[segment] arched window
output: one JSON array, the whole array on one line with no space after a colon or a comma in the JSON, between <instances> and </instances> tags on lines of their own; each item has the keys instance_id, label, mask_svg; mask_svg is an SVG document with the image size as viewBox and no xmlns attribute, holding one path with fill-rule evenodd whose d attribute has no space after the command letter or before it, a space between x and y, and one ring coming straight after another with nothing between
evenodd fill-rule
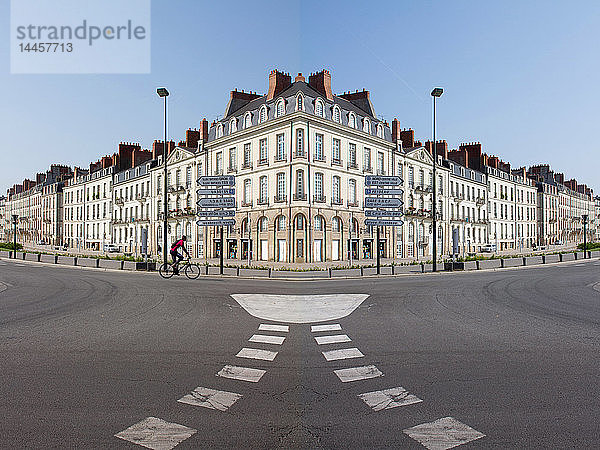
<instances>
[{"instance_id":1,"label":"arched window","mask_svg":"<svg viewBox=\"0 0 600 450\"><path fill-rule=\"evenodd\" d=\"M260 232L266 232L268 229L268 218L263 216L259 219L258 226Z\"/></svg>"},{"instance_id":2,"label":"arched window","mask_svg":"<svg viewBox=\"0 0 600 450\"><path fill-rule=\"evenodd\" d=\"M341 220L338 216L334 216L332 220L332 231L335 232L340 232L342 229L342 224Z\"/></svg>"},{"instance_id":3,"label":"arched window","mask_svg":"<svg viewBox=\"0 0 600 450\"><path fill-rule=\"evenodd\" d=\"M241 234L243 235L247 235L248 231L248 222L247 218L245 218L242 220L241 227Z\"/></svg>"},{"instance_id":4,"label":"arched window","mask_svg":"<svg viewBox=\"0 0 600 450\"><path fill-rule=\"evenodd\" d=\"M352 231L354 234L358 234L359 230L359 223L357 219L353 219L353 227Z\"/></svg>"},{"instance_id":5,"label":"arched window","mask_svg":"<svg viewBox=\"0 0 600 450\"><path fill-rule=\"evenodd\" d=\"M223 136L223 128L222 124L219 123L217 127L216 133L216 137L219 138Z\"/></svg>"},{"instance_id":6,"label":"arched window","mask_svg":"<svg viewBox=\"0 0 600 450\"><path fill-rule=\"evenodd\" d=\"M320 215L316 215L314 219L314 227L315 231L322 231L324 227L324 220L322 216Z\"/></svg>"},{"instance_id":7,"label":"arched window","mask_svg":"<svg viewBox=\"0 0 600 450\"><path fill-rule=\"evenodd\" d=\"M333 120L338 123L342 122L341 121L341 113L339 108L336 104L333 109Z\"/></svg>"},{"instance_id":8,"label":"arched window","mask_svg":"<svg viewBox=\"0 0 600 450\"><path fill-rule=\"evenodd\" d=\"M264 105L263 105L260 110L259 117L259 123L262 123L266 121L267 119L267 107Z\"/></svg>"},{"instance_id":9,"label":"arched window","mask_svg":"<svg viewBox=\"0 0 600 450\"><path fill-rule=\"evenodd\" d=\"M302 93L299 93L296 99L296 110L299 111L303 111L304 109L304 97Z\"/></svg>"},{"instance_id":10,"label":"arched window","mask_svg":"<svg viewBox=\"0 0 600 450\"><path fill-rule=\"evenodd\" d=\"M281 215L277 217L276 222L276 227L277 231L285 231L286 229L286 217L282 215Z\"/></svg>"},{"instance_id":11,"label":"arched window","mask_svg":"<svg viewBox=\"0 0 600 450\"><path fill-rule=\"evenodd\" d=\"M248 112L245 114L244 121L244 128L248 128L251 127L252 123L252 116L250 112Z\"/></svg>"},{"instance_id":12,"label":"arched window","mask_svg":"<svg viewBox=\"0 0 600 450\"><path fill-rule=\"evenodd\" d=\"M276 105L276 117L280 117L280 116L284 115L285 111L285 104L283 99L279 99Z\"/></svg>"},{"instance_id":13,"label":"arched window","mask_svg":"<svg viewBox=\"0 0 600 450\"><path fill-rule=\"evenodd\" d=\"M229 129L229 134L231 134L237 131L237 119L233 118L230 122Z\"/></svg>"},{"instance_id":14,"label":"arched window","mask_svg":"<svg viewBox=\"0 0 600 450\"><path fill-rule=\"evenodd\" d=\"M305 218L303 214L297 214L295 218L295 226L296 230L304 230Z\"/></svg>"},{"instance_id":15,"label":"arched window","mask_svg":"<svg viewBox=\"0 0 600 450\"><path fill-rule=\"evenodd\" d=\"M377 136L381 138L383 138L383 126L380 124L378 124L377 127Z\"/></svg>"},{"instance_id":16,"label":"arched window","mask_svg":"<svg viewBox=\"0 0 600 450\"><path fill-rule=\"evenodd\" d=\"M356 117L354 113L350 112L349 114L348 121L348 125L352 128L356 128Z\"/></svg>"},{"instance_id":17,"label":"arched window","mask_svg":"<svg viewBox=\"0 0 600 450\"><path fill-rule=\"evenodd\" d=\"M323 101L320 99L316 99L315 104L315 113L317 116L324 117L324 111L325 113L324 105Z\"/></svg>"},{"instance_id":18,"label":"arched window","mask_svg":"<svg viewBox=\"0 0 600 450\"><path fill-rule=\"evenodd\" d=\"M370 122L366 117L363 122L363 131L369 134L371 134L371 126Z\"/></svg>"}]
</instances>

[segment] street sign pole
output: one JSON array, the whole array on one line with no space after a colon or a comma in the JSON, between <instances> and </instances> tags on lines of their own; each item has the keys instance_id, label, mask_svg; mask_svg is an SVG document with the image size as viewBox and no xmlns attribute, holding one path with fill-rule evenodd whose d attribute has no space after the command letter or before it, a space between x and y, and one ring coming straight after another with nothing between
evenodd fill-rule
<instances>
[{"instance_id":1,"label":"street sign pole","mask_svg":"<svg viewBox=\"0 0 600 450\"><path fill-rule=\"evenodd\" d=\"M377 226L377 250L376 248L377 254L377 273L379 276L380 272L380 228L381 227Z\"/></svg>"},{"instance_id":2,"label":"street sign pole","mask_svg":"<svg viewBox=\"0 0 600 450\"><path fill-rule=\"evenodd\" d=\"M224 269L224 249L223 226L221 226L220 229L220 240L221 244L220 259L220 274L223 275Z\"/></svg>"}]
</instances>

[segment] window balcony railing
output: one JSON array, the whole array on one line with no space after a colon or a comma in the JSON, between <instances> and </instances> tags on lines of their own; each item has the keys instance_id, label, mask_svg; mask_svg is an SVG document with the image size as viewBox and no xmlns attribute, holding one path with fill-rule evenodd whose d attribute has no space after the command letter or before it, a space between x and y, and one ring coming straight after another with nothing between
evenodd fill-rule
<instances>
[{"instance_id":1,"label":"window balcony railing","mask_svg":"<svg viewBox=\"0 0 600 450\"><path fill-rule=\"evenodd\" d=\"M348 169L358 169L358 164L355 162L349 162L347 166Z\"/></svg>"},{"instance_id":2,"label":"window balcony railing","mask_svg":"<svg viewBox=\"0 0 600 450\"><path fill-rule=\"evenodd\" d=\"M274 202L277 203L282 203L287 202L287 195L275 195L274 198Z\"/></svg>"},{"instance_id":3,"label":"window balcony railing","mask_svg":"<svg viewBox=\"0 0 600 450\"><path fill-rule=\"evenodd\" d=\"M244 161L243 166L242 164L242 169L252 169L253 167L252 163L249 161Z\"/></svg>"},{"instance_id":4,"label":"window balcony railing","mask_svg":"<svg viewBox=\"0 0 600 450\"><path fill-rule=\"evenodd\" d=\"M343 161L341 159L337 158L332 158L332 165L342 166L343 165Z\"/></svg>"},{"instance_id":5,"label":"window balcony railing","mask_svg":"<svg viewBox=\"0 0 600 450\"><path fill-rule=\"evenodd\" d=\"M258 166L268 166L268 159L266 158L264 159L259 159L257 163Z\"/></svg>"},{"instance_id":6,"label":"window balcony railing","mask_svg":"<svg viewBox=\"0 0 600 450\"><path fill-rule=\"evenodd\" d=\"M275 162L286 162L287 160L286 155L276 155L275 160Z\"/></svg>"},{"instance_id":7,"label":"window balcony railing","mask_svg":"<svg viewBox=\"0 0 600 450\"><path fill-rule=\"evenodd\" d=\"M424 185L420 184L414 187L415 192L425 193L429 193L433 192L432 186L430 185Z\"/></svg>"},{"instance_id":8,"label":"window balcony railing","mask_svg":"<svg viewBox=\"0 0 600 450\"><path fill-rule=\"evenodd\" d=\"M305 193L295 193L293 197L293 200L296 201L306 201L307 197L307 194Z\"/></svg>"},{"instance_id":9,"label":"window balcony railing","mask_svg":"<svg viewBox=\"0 0 600 450\"><path fill-rule=\"evenodd\" d=\"M231 164L228 168L228 173L237 173L237 166L231 166Z\"/></svg>"},{"instance_id":10,"label":"window balcony railing","mask_svg":"<svg viewBox=\"0 0 600 450\"><path fill-rule=\"evenodd\" d=\"M244 201L244 199L241 203L241 206L244 207L251 207L253 206L253 202L252 200L248 201Z\"/></svg>"},{"instance_id":11,"label":"window balcony railing","mask_svg":"<svg viewBox=\"0 0 600 450\"><path fill-rule=\"evenodd\" d=\"M123 205L124 203L123 199L119 197L116 197L115 200L115 204L119 205Z\"/></svg>"},{"instance_id":12,"label":"window balcony railing","mask_svg":"<svg viewBox=\"0 0 600 450\"><path fill-rule=\"evenodd\" d=\"M313 202L318 203L325 203L326 199L326 198L324 195L320 194L315 194L313 197Z\"/></svg>"},{"instance_id":13,"label":"window balcony railing","mask_svg":"<svg viewBox=\"0 0 600 450\"><path fill-rule=\"evenodd\" d=\"M306 152L304 151L296 151L294 154L294 158L306 158L307 156Z\"/></svg>"},{"instance_id":14,"label":"window balcony railing","mask_svg":"<svg viewBox=\"0 0 600 450\"><path fill-rule=\"evenodd\" d=\"M485 205L485 199L480 197L476 199L476 204L479 206L483 205L484 203Z\"/></svg>"},{"instance_id":15,"label":"window balcony railing","mask_svg":"<svg viewBox=\"0 0 600 450\"><path fill-rule=\"evenodd\" d=\"M257 205L269 205L268 198L264 197L260 197L257 201Z\"/></svg>"},{"instance_id":16,"label":"window balcony railing","mask_svg":"<svg viewBox=\"0 0 600 450\"><path fill-rule=\"evenodd\" d=\"M373 171L372 167L370 166L368 166L363 168L363 173L372 173Z\"/></svg>"},{"instance_id":17,"label":"window balcony railing","mask_svg":"<svg viewBox=\"0 0 600 450\"><path fill-rule=\"evenodd\" d=\"M223 175L223 170L221 169L216 169L215 171L214 169L213 175L218 176Z\"/></svg>"},{"instance_id":18,"label":"window balcony railing","mask_svg":"<svg viewBox=\"0 0 600 450\"><path fill-rule=\"evenodd\" d=\"M334 205L342 205L344 200L338 197L334 197L333 199L332 197L331 204Z\"/></svg>"},{"instance_id":19,"label":"window balcony railing","mask_svg":"<svg viewBox=\"0 0 600 450\"><path fill-rule=\"evenodd\" d=\"M386 170L380 169L377 170L377 175L384 176L386 172L384 171Z\"/></svg>"},{"instance_id":20,"label":"window balcony railing","mask_svg":"<svg viewBox=\"0 0 600 450\"><path fill-rule=\"evenodd\" d=\"M358 207L358 201L352 201L348 200L347 205L349 207Z\"/></svg>"},{"instance_id":21,"label":"window balcony railing","mask_svg":"<svg viewBox=\"0 0 600 450\"><path fill-rule=\"evenodd\" d=\"M314 156L314 162L326 162L326 159L324 155L320 155L316 154Z\"/></svg>"}]
</instances>

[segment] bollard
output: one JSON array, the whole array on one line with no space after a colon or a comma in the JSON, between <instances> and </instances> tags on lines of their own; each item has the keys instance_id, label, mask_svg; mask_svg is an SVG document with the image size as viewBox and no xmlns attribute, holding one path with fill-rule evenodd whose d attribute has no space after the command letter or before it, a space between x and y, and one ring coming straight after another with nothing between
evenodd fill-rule
<instances>
[{"instance_id":1,"label":"bollard","mask_svg":"<svg viewBox=\"0 0 600 450\"><path fill-rule=\"evenodd\" d=\"M504 258L502 258L500 259L501 263L501 268L504 268L505 266Z\"/></svg>"},{"instance_id":2,"label":"bollard","mask_svg":"<svg viewBox=\"0 0 600 450\"><path fill-rule=\"evenodd\" d=\"M546 255L544 255L546 254L542 255L542 264L546 264Z\"/></svg>"}]
</instances>

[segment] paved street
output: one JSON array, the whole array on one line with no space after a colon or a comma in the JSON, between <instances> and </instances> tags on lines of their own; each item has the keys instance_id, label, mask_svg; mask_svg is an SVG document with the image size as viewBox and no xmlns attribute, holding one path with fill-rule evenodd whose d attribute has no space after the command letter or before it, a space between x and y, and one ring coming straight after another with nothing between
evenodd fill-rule
<instances>
[{"instance_id":1,"label":"paved street","mask_svg":"<svg viewBox=\"0 0 600 450\"><path fill-rule=\"evenodd\" d=\"M191 448L434 448L544 448L600 448L598 425L600 421L600 261L594 260L518 269L349 280L291 282L221 278L191 281L180 278L164 281L156 274L119 273L5 260L0 260L0 447L5 448L142 448L131 441L153 448Z\"/></svg>"}]
</instances>

